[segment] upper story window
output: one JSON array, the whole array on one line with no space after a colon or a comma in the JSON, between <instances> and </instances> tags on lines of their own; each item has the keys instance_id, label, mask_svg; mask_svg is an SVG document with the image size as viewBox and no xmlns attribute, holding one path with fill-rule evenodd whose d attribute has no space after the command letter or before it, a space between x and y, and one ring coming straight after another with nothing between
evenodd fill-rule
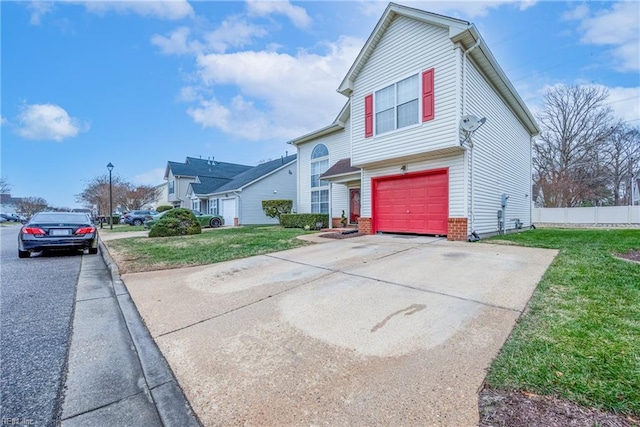
<instances>
[{"instance_id":1,"label":"upper story window","mask_svg":"<svg viewBox=\"0 0 640 427\"><path fill-rule=\"evenodd\" d=\"M375 130L377 134L386 132L419 123L419 112L418 97L419 99L418 75L414 75L380 90L375 93Z\"/></svg>"},{"instance_id":2,"label":"upper story window","mask_svg":"<svg viewBox=\"0 0 640 427\"><path fill-rule=\"evenodd\" d=\"M168 194L174 194L175 190L174 185L175 187L175 182L176 181L172 180L168 182Z\"/></svg>"},{"instance_id":3,"label":"upper story window","mask_svg":"<svg viewBox=\"0 0 640 427\"><path fill-rule=\"evenodd\" d=\"M376 135L413 125L418 124L421 117L423 122L434 119L434 68L423 72L421 78L419 73L394 83L369 95L365 96L365 137L370 137L374 135L374 122ZM422 105L422 115L420 107Z\"/></svg>"}]
</instances>

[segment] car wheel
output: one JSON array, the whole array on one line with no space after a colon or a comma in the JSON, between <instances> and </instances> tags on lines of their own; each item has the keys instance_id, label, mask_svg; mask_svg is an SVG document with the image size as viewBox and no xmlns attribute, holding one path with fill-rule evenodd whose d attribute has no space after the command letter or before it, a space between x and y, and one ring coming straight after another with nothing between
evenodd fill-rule
<instances>
[{"instance_id":1,"label":"car wheel","mask_svg":"<svg viewBox=\"0 0 640 427\"><path fill-rule=\"evenodd\" d=\"M219 218L212 218L209 223L210 227L215 228L217 228L221 226L221 222Z\"/></svg>"},{"instance_id":2,"label":"car wheel","mask_svg":"<svg viewBox=\"0 0 640 427\"><path fill-rule=\"evenodd\" d=\"M29 251L26 251L18 250L18 254L19 258L29 258L31 254Z\"/></svg>"},{"instance_id":3,"label":"car wheel","mask_svg":"<svg viewBox=\"0 0 640 427\"><path fill-rule=\"evenodd\" d=\"M88 253L94 255L92 254L97 254L98 252L98 248L89 248L88 251Z\"/></svg>"},{"instance_id":4,"label":"car wheel","mask_svg":"<svg viewBox=\"0 0 640 427\"><path fill-rule=\"evenodd\" d=\"M142 220L138 219L134 219L136 220L133 220L132 225L137 226L139 226L143 224Z\"/></svg>"}]
</instances>

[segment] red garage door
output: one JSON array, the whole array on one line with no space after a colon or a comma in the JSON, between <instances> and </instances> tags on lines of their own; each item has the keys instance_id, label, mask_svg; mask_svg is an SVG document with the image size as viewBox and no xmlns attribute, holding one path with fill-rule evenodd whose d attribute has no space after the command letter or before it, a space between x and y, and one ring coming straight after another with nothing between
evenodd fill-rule
<instances>
[{"instance_id":1,"label":"red garage door","mask_svg":"<svg viewBox=\"0 0 640 427\"><path fill-rule=\"evenodd\" d=\"M386 177L372 179L373 213L373 231L447 235L448 215L448 169L443 169Z\"/></svg>"}]
</instances>

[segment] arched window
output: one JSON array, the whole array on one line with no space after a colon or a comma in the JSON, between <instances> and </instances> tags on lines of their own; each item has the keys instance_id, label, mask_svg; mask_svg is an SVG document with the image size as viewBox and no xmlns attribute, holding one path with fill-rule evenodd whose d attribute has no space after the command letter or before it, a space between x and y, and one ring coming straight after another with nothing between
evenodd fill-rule
<instances>
[{"instance_id":1,"label":"arched window","mask_svg":"<svg viewBox=\"0 0 640 427\"><path fill-rule=\"evenodd\" d=\"M320 177L329 167L329 152L327 147L323 144L317 144L314 148L311 154L311 213L329 213L329 185L327 181L319 179Z\"/></svg>"}]
</instances>

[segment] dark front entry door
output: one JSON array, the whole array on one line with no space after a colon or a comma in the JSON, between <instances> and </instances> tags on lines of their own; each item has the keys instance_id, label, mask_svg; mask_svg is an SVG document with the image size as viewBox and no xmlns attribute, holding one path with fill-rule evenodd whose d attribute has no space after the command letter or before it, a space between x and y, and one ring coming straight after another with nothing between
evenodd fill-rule
<instances>
[{"instance_id":1,"label":"dark front entry door","mask_svg":"<svg viewBox=\"0 0 640 427\"><path fill-rule=\"evenodd\" d=\"M360 216L360 188L353 188L349 189L350 199L350 209L349 222L353 224L357 222Z\"/></svg>"}]
</instances>

